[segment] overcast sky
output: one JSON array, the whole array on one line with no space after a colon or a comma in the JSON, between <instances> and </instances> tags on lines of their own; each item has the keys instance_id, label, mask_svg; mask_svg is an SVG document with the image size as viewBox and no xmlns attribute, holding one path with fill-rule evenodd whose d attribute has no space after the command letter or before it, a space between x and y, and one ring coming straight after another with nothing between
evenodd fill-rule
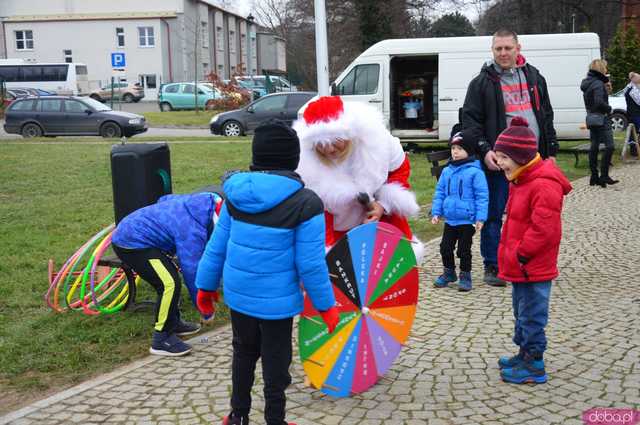
<instances>
[{"instance_id":1,"label":"overcast sky","mask_svg":"<svg viewBox=\"0 0 640 425\"><path fill-rule=\"evenodd\" d=\"M250 13L254 3L261 1L259 0L236 0L234 5L236 14L237 13L240 15L246 16ZM475 6L469 6L460 11L464 14L473 22L478 18L478 12ZM448 7L445 5L441 7L440 13L450 13L455 12L455 8Z\"/></svg>"}]
</instances>

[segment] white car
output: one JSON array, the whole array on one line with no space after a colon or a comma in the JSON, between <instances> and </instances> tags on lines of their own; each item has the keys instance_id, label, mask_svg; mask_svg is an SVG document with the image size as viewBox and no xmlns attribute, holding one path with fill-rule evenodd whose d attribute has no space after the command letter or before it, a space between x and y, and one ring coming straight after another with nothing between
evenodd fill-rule
<instances>
[{"instance_id":1,"label":"white car","mask_svg":"<svg viewBox=\"0 0 640 425\"><path fill-rule=\"evenodd\" d=\"M626 110L626 102L623 89L614 94L610 95L608 99L609 104L612 109L611 119L612 125L612 129L615 131L622 131L626 130L628 123L628 118Z\"/></svg>"}]
</instances>

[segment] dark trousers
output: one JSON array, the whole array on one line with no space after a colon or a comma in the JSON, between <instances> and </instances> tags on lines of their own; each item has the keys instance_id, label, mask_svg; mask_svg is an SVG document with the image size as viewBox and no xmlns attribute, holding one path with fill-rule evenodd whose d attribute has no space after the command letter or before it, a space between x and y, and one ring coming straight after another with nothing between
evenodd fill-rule
<instances>
[{"instance_id":1,"label":"dark trousers","mask_svg":"<svg viewBox=\"0 0 640 425\"><path fill-rule=\"evenodd\" d=\"M603 127L595 128L590 129L590 140L591 142L589 156L589 163L592 176L598 176L598 161L599 145L603 143L606 147L601 159L600 172L600 176L604 178L609 177L609 169L614 150L614 146L613 133L608 120Z\"/></svg>"},{"instance_id":2,"label":"dark trousers","mask_svg":"<svg viewBox=\"0 0 640 425\"><path fill-rule=\"evenodd\" d=\"M174 263L166 254L156 248L142 249L129 249L112 245L113 250L120 259L129 266L144 280L151 284L158 294L155 309L155 331L173 333L179 322L180 316L178 306L180 297L181 281L179 273Z\"/></svg>"},{"instance_id":3,"label":"dark trousers","mask_svg":"<svg viewBox=\"0 0 640 425\"><path fill-rule=\"evenodd\" d=\"M444 268L451 269L455 269L454 251L457 241L457 255L460 260L460 270L464 272L470 272L472 256L471 252L472 240L476 228L470 224L451 226L445 222L444 230L440 246L440 251Z\"/></svg>"},{"instance_id":4,"label":"dark trousers","mask_svg":"<svg viewBox=\"0 0 640 425\"><path fill-rule=\"evenodd\" d=\"M515 324L513 342L526 352L533 356L542 355L546 349L547 343L545 328L548 322L549 308L549 303L551 288L551 281L535 282L512 283L512 302Z\"/></svg>"},{"instance_id":5,"label":"dark trousers","mask_svg":"<svg viewBox=\"0 0 640 425\"><path fill-rule=\"evenodd\" d=\"M234 416L245 416L249 414L251 407L251 391L254 381L255 369L257 361L261 356L264 385L265 411L265 418L267 425L286 425L285 418L286 397L284 392L291 382L291 376L288 371L292 360L292 328L293 318L274 320L266 320L253 317L231 310L231 318L233 334L232 389L231 406Z\"/></svg>"},{"instance_id":6,"label":"dark trousers","mask_svg":"<svg viewBox=\"0 0 640 425\"><path fill-rule=\"evenodd\" d=\"M480 249L485 267L490 265L497 266L497 257L498 247L501 235L502 218L508 197L509 183L503 172L487 172L485 174L487 179L489 194L488 217L481 231Z\"/></svg>"}]
</instances>

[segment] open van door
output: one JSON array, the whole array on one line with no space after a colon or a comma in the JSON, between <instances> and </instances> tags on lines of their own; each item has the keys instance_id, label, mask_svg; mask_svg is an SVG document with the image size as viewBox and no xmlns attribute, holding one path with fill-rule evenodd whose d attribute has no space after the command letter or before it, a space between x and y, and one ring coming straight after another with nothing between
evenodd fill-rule
<instances>
[{"instance_id":1,"label":"open van door","mask_svg":"<svg viewBox=\"0 0 640 425\"><path fill-rule=\"evenodd\" d=\"M384 108L384 80L382 77L384 69L384 64L381 59L380 61L371 61L358 63L346 72L342 78L338 80L335 86L335 90L332 94L341 96L344 102L360 102L367 103L373 106L383 114L389 108ZM388 114L385 118L385 123L388 123Z\"/></svg>"}]
</instances>

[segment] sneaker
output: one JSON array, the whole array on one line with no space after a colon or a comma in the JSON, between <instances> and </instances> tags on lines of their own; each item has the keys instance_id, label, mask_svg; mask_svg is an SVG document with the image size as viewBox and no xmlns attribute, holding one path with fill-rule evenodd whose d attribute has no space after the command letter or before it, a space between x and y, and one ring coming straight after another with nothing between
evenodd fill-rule
<instances>
[{"instance_id":1,"label":"sneaker","mask_svg":"<svg viewBox=\"0 0 640 425\"><path fill-rule=\"evenodd\" d=\"M458 287L458 291L469 292L472 288L472 284L471 273L469 272L464 272L460 271L460 277Z\"/></svg>"},{"instance_id":2,"label":"sneaker","mask_svg":"<svg viewBox=\"0 0 640 425\"><path fill-rule=\"evenodd\" d=\"M192 351L192 347L181 340L174 334L169 334L165 332L154 331L152 342L149 352L152 354L163 356L168 356L172 357L183 356Z\"/></svg>"},{"instance_id":3,"label":"sneaker","mask_svg":"<svg viewBox=\"0 0 640 425\"><path fill-rule=\"evenodd\" d=\"M222 424L225 425L247 425L249 424L249 420L248 416L236 416L232 413L228 414L223 420Z\"/></svg>"},{"instance_id":4,"label":"sneaker","mask_svg":"<svg viewBox=\"0 0 640 425\"><path fill-rule=\"evenodd\" d=\"M181 318L175 330L175 334L178 336L186 336L191 335L196 333L201 330L201 325L196 323L183 321Z\"/></svg>"},{"instance_id":5,"label":"sneaker","mask_svg":"<svg viewBox=\"0 0 640 425\"><path fill-rule=\"evenodd\" d=\"M496 265L487 265L485 268L484 278L484 282L491 286L498 287L506 287L506 282L498 277L498 270Z\"/></svg>"},{"instance_id":6,"label":"sneaker","mask_svg":"<svg viewBox=\"0 0 640 425\"><path fill-rule=\"evenodd\" d=\"M434 287L439 288L444 288L448 286L448 283L456 282L457 277L454 269L443 268L443 273L436 279L434 283Z\"/></svg>"},{"instance_id":7,"label":"sneaker","mask_svg":"<svg viewBox=\"0 0 640 425\"><path fill-rule=\"evenodd\" d=\"M498 360L498 364L500 369L512 368L519 364L523 360L524 356L524 353L521 349L518 354L511 356L503 356Z\"/></svg>"},{"instance_id":8,"label":"sneaker","mask_svg":"<svg viewBox=\"0 0 640 425\"><path fill-rule=\"evenodd\" d=\"M530 383L535 384L541 384L547 382L548 377L545 371L545 366L543 358L535 359L525 354L521 362L510 368L501 369L501 376L502 380L509 383L520 384Z\"/></svg>"}]
</instances>

